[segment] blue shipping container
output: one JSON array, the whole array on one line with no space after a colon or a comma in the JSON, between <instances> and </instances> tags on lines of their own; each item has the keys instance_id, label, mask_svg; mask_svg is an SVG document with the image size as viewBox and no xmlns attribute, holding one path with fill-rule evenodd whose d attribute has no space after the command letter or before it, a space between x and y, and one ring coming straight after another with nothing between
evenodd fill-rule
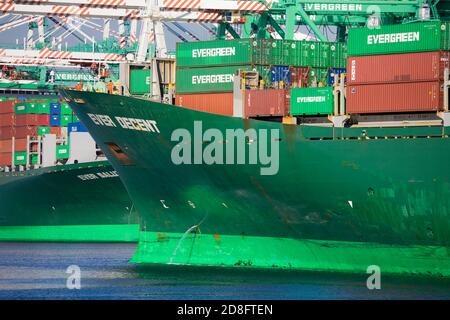
<instances>
[{"instance_id":1,"label":"blue shipping container","mask_svg":"<svg viewBox=\"0 0 450 320\"><path fill-rule=\"evenodd\" d=\"M286 85L291 83L291 75L290 71L289 66L272 66L271 71L271 83L283 81Z\"/></svg>"},{"instance_id":2,"label":"blue shipping container","mask_svg":"<svg viewBox=\"0 0 450 320\"><path fill-rule=\"evenodd\" d=\"M51 115L50 118L50 126L55 127L59 127L61 122L61 116L59 115Z\"/></svg>"},{"instance_id":3,"label":"blue shipping container","mask_svg":"<svg viewBox=\"0 0 450 320\"><path fill-rule=\"evenodd\" d=\"M80 122L77 122L73 123L69 123L68 126L68 130L69 136L71 132L88 132L87 128Z\"/></svg>"},{"instance_id":4,"label":"blue shipping container","mask_svg":"<svg viewBox=\"0 0 450 320\"><path fill-rule=\"evenodd\" d=\"M342 74L346 74L346 69L344 68L333 68L328 71L328 86L334 86L334 82L335 82L334 76L337 75L339 79L340 78Z\"/></svg>"},{"instance_id":5,"label":"blue shipping container","mask_svg":"<svg viewBox=\"0 0 450 320\"><path fill-rule=\"evenodd\" d=\"M50 103L50 111L52 115L60 115L61 113L61 105L58 103Z\"/></svg>"}]
</instances>

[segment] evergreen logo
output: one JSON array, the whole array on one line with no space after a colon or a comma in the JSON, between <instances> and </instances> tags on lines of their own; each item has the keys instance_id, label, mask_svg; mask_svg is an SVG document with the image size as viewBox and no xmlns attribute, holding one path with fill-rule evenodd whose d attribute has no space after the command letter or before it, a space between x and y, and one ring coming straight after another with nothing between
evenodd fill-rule
<instances>
[{"instance_id":1,"label":"evergreen logo","mask_svg":"<svg viewBox=\"0 0 450 320\"><path fill-rule=\"evenodd\" d=\"M228 83L233 82L233 74L217 74L215 75L210 75L192 76L192 84L196 85L197 84L209 84L224 83Z\"/></svg>"},{"instance_id":2,"label":"evergreen logo","mask_svg":"<svg viewBox=\"0 0 450 320\"><path fill-rule=\"evenodd\" d=\"M213 48L197 49L193 49L192 52L192 57L195 58L204 58L208 57L225 56L235 56L236 52L236 48L234 47L225 47L221 48Z\"/></svg>"},{"instance_id":3,"label":"evergreen logo","mask_svg":"<svg viewBox=\"0 0 450 320\"><path fill-rule=\"evenodd\" d=\"M261 129L257 130L252 128L246 130L240 129L226 129L225 132L215 128L210 128L203 131L202 121L194 121L193 136L189 130L184 128L180 128L173 131L171 137L171 141L178 142L172 149L171 156L172 162L176 165L204 164L209 165L260 165L260 175L274 175L278 173L279 167L279 138L280 134L278 129Z\"/></svg>"},{"instance_id":4,"label":"evergreen logo","mask_svg":"<svg viewBox=\"0 0 450 320\"><path fill-rule=\"evenodd\" d=\"M368 35L367 42L370 45L393 43L408 42L416 42L420 41L420 32L403 32L401 33L380 34L376 35Z\"/></svg>"},{"instance_id":5,"label":"evergreen logo","mask_svg":"<svg viewBox=\"0 0 450 320\"><path fill-rule=\"evenodd\" d=\"M361 4L352 4L330 3L308 3L304 5L304 7L306 11L332 11L336 12L343 11L347 12L350 11L352 12L363 11L363 5Z\"/></svg>"},{"instance_id":6,"label":"evergreen logo","mask_svg":"<svg viewBox=\"0 0 450 320\"><path fill-rule=\"evenodd\" d=\"M325 96L312 96L310 97L298 97L297 100L298 103L318 103L327 101Z\"/></svg>"}]
</instances>

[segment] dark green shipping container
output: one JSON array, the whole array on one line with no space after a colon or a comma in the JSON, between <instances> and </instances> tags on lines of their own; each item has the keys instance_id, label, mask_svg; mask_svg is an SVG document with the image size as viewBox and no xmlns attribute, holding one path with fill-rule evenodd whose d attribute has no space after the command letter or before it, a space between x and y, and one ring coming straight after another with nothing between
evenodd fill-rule
<instances>
[{"instance_id":1,"label":"dark green shipping container","mask_svg":"<svg viewBox=\"0 0 450 320\"><path fill-rule=\"evenodd\" d=\"M328 67L341 68L345 67L346 56L343 44L334 42L304 41L269 39L239 39L235 40L225 40L177 43L177 67L187 67L191 68L195 67L218 66L247 65L280 65L322 67ZM336 50L336 54L332 52Z\"/></svg>"},{"instance_id":2,"label":"dark green shipping container","mask_svg":"<svg viewBox=\"0 0 450 320\"><path fill-rule=\"evenodd\" d=\"M151 74L150 69L131 69L130 72L130 93L134 95L140 95L150 93L151 81Z\"/></svg>"},{"instance_id":3,"label":"dark green shipping container","mask_svg":"<svg viewBox=\"0 0 450 320\"><path fill-rule=\"evenodd\" d=\"M438 21L424 22L381 26L379 29L359 28L350 29L348 35L348 56L355 56L417 52L422 52L444 50L449 50L449 23L442 23Z\"/></svg>"},{"instance_id":4,"label":"dark green shipping container","mask_svg":"<svg viewBox=\"0 0 450 320\"><path fill-rule=\"evenodd\" d=\"M60 146L56 146L56 158L59 159L65 159L69 158L69 145L58 145Z\"/></svg>"},{"instance_id":5,"label":"dark green shipping container","mask_svg":"<svg viewBox=\"0 0 450 320\"><path fill-rule=\"evenodd\" d=\"M225 67L192 68L177 68L176 73L176 92L179 93L225 92L231 92L233 89L233 83L234 75L237 70L245 70L247 71L252 70L252 66L229 66Z\"/></svg>"},{"instance_id":6,"label":"dark green shipping container","mask_svg":"<svg viewBox=\"0 0 450 320\"><path fill-rule=\"evenodd\" d=\"M15 152L14 155L14 164L17 165L26 165L27 161L27 152Z\"/></svg>"},{"instance_id":7,"label":"dark green shipping container","mask_svg":"<svg viewBox=\"0 0 450 320\"><path fill-rule=\"evenodd\" d=\"M230 65L241 65L253 63L252 54L253 50L253 39L240 39L238 40L221 40L207 41L191 42L177 43L176 54L177 67L198 67L207 66Z\"/></svg>"}]
</instances>

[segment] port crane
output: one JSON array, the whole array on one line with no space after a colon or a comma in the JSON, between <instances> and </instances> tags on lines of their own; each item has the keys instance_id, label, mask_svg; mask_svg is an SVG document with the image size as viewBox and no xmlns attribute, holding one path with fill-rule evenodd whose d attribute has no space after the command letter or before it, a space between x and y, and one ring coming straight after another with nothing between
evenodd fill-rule
<instances>
[{"instance_id":1,"label":"port crane","mask_svg":"<svg viewBox=\"0 0 450 320\"><path fill-rule=\"evenodd\" d=\"M167 49L165 32L170 32L183 41L199 40L199 37L185 24L195 23L208 32L212 37L220 39L241 38L269 38L294 39L297 31L303 26L312 36L322 41L329 39L329 34L333 34L334 40L344 40L347 28L358 26L373 26L388 23L406 23L419 20L434 19L447 19L450 15L450 1L444 0L330 0L144 0L0 0L0 33L21 26L28 25L28 31L22 47L18 45L0 48L0 65L17 66L32 66L44 69L50 67L88 67L93 64L99 66L130 64L150 64L153 57L166 58L170 55ZM81 44L69 47L62 40L73 35ZM88 34L92 31L102 32L102 41L98 41ZM112 29L113 20L118 26L117 30Z\"/></svg>"},{"instance_id":2,"label":"port crane","mask_svg":"<svg viewBox=\"0 0 450 320\"><path fill-rule=\"evenodd\" d=\"M0 26L0 32L26 24L30 26L27 36L25 49L0 49L0 63L17 64L63 64L95 61L120 63L129 61L142 63L148 60L148 48L152 41L156 42L158 56L167 57L164 29L172 29L172 33L179 37L183 34L195 39L192 32L181 26L180 22L217 24L216 37L220 39L226 38L271 37L277 36L284 39L293 39L297 26L304 25L321 41L327 40L326 32L330 26L337 27L337 39L344 39L346 28L370 24L374 26L381 23L407 22L422 19L447 18L449 5L448 1L418 0L364 0L360 1L348 0L333 1L325 0L267 0L255 1L245 0L239 1L223 0L60 0L28 1L24 0L0 0L0 10L3 14L18 17ZM44 33L45 19L51 19L60 28L67 28L66 34L79 34L90 42L95 42L81 28L87 28L103 32L103 40L110 38L119 39L121 53L106 52L80 52L63 50L60 38L46 44L45 39L53 32ZM111 32L111 20L118 20L119 32ZM33 28L38 28L38 41L33 41ZM175 23L180 33L168 26L169 21ZM92 18L103 19L103 25L93 22ZM127 56L126 48L132 48L136 51ZM236 25L243 25L239 33L235 29ZM137 31L138 22L141 26L139 35ZM35 49L40 46L40 50Z\"/></svg>"}]
</instances>

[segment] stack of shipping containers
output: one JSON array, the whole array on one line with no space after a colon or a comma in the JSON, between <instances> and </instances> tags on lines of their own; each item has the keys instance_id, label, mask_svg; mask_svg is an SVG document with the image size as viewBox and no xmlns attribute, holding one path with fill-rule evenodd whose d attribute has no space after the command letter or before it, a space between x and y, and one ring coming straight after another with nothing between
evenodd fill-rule
<instances>
[{"instance_id":1,"label":"stack of shipping containers","mask_svg":"<svg viewBox=\"0 0 450 320\"><path fill-rule=\"evenodd\" d=\"M10 100L0 101L0 166L23 165L29 164L35 165L40 163L39 158L40 157L38 144L36 138L48 134L55 134L58 142L56 148L56 158L61 160L69 158L68 127L80 126L78 119L73 114L69 106L65 103L61 103L56 99L42 99L19 101L21 100ZM85 131L81 127L78 131Z\"/></svg>"},{"instance_id":2,"label":"stack of shipping containers","mask_svg":"<svg viewBox=\"0 0 450 320\"><path fill-rule=\"evenodd\" d=\"M289 113L289 88L310 87L314 82L322 86L327 85L329 73L332 67L341 70L345 67L346 59L346 47L343 43L265 39L239 39L237 40L224 40L200 42L181 43L177 45L176 96L176 105L203 111L232 116L233 112L233 77L236 71L240 70L249 71L258 71L260 78L260 88L266 90L246 90L244 113L246 117L263 116L282 116Z\"/></svg>"},{"instance_id":3,"label":"stack of shipping containers","mask_svg":"<svg viewBox=\"0 0 450 320\"><path fill-rule=\"evenodd\" d=\"M346 110L350 114L359 114L438 111L443 109L443 84L444 68L449 68L448 24L437 22L417 23L385 26L379 29L350 29L349 36L348 80Z\"/></svg>"},{"instance_id":4,"label":"stack of shipping containers","mask_svg":"<svg viewBox=\"0 0 450 320\"><path fill-rule=\"evenodd\" d=\"M318 42L311 41L308 42L304 41L300 43L302 47L300 58L294 55L293 51L284 53L291 55L294 65L301 65L305 67L296 67L291 73L303 74L308 73L307 85L303 85L304 81L300 76L300 85L293 86L290 95L290 115L295 116L307 116L328 115L333 114L334 109L333 90L335 75L339 78L346 73L346 68L347 47L342 43ZM294 46L296 41L292 41Z\"/></svg>"}]
</instances>

